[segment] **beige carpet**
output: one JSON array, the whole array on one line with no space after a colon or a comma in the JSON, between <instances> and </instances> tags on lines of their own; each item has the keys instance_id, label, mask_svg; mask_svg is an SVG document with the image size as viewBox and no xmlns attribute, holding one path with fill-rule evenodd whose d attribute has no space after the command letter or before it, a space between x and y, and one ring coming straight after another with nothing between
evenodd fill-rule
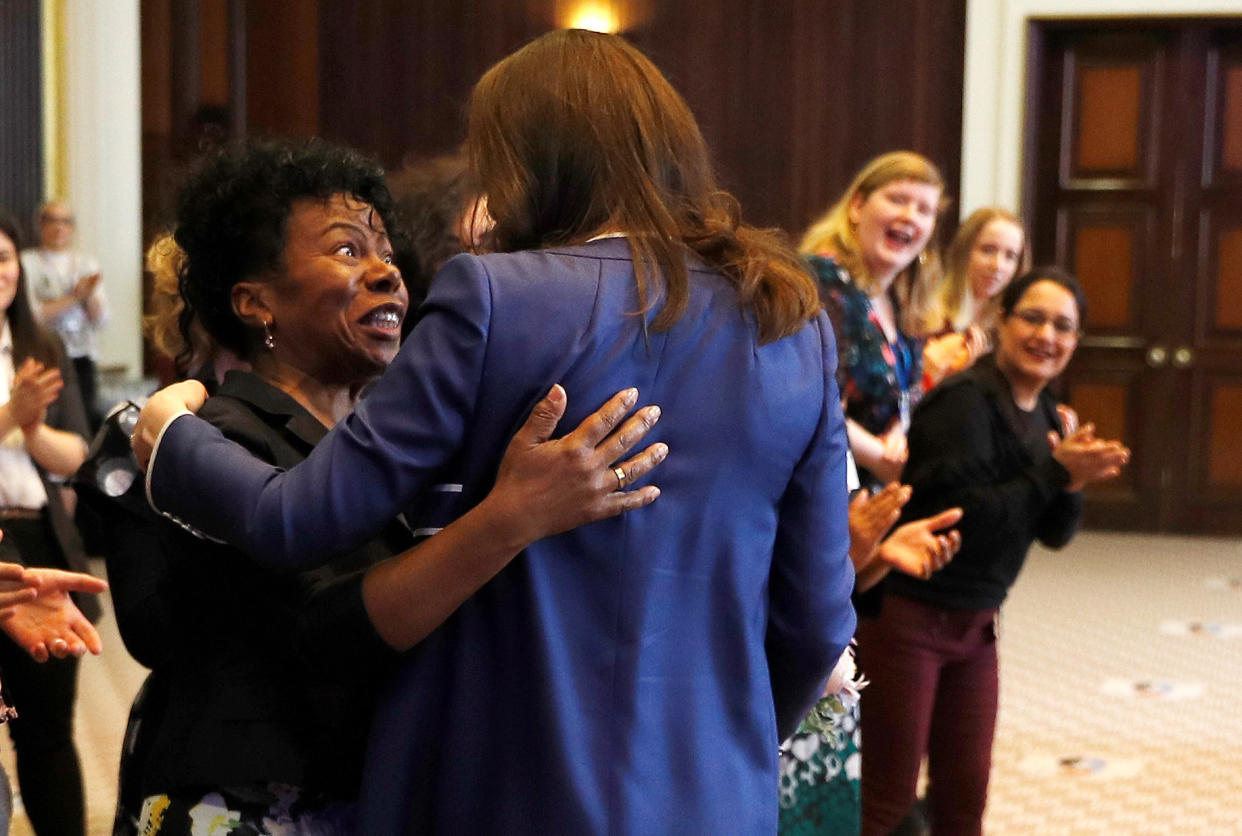
<instances>
[{"instance_id":1,"label":"beige carpet","mask_svg":"<svg viewBox=\"0 0 1242 836\"><path fill-rule=\"evenodd\" d=\"M987 827L989 834L1242 834L1242 541L1087 533L1059 553L1035 551L1006 608L1002 633L1002 699ZM90 834L110 834L116 784L116 767L128 705L145 673L126 655L109 614L100 625L106 644L104 656L83 661L77 714L78 738L87 788ZM11 832L20 836L31 832L19 806ZM3 740L3 757L12 775L11 747Z\"/></svg>"},{"instance_id":2,"label":"beige carpet","mask_svg":"<svg viewBox=\"0 0 1242 836\"><path fill-rule=\"evenodd\" d=\"M1232 540L1087 534L1059 553L1034 552L1005 609L1002 625L1002 681L1001 710L986 826L991 834L1242 834L1242 542Z\"/></svg>"}]
</instances>

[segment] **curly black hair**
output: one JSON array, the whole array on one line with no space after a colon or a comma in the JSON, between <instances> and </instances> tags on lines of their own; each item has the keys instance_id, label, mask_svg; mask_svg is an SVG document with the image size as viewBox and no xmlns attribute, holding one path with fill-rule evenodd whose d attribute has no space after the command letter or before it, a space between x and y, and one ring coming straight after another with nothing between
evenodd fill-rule
<instances>
[{"instance_id":1,"label":"curly black hair","mask_svg":"<svg viewBox=\"0 0 1242 836\"><path fill-rule=\"evenodd\" d=\"M288 221L294 202L310 198L326 200L341 193L372 206L391 239L401 233L383 169L374 161L356 151L317 139L305 140L261 140L223 146L209 153L195 163L177 197L174 239L186 255L179 277L180 291L186 304L178 322L184 338L190 343L190 327L195 317L215 341L245 358L254 340L232 309L231 292L234 284L282 268Z\"/></svg>"}]
</instances>

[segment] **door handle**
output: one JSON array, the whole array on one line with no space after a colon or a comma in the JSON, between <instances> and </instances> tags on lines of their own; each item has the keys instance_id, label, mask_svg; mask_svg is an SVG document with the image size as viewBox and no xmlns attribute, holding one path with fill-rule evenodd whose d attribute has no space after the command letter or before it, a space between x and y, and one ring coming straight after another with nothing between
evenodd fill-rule
<instances>
[{"instance_id":1,"label":"door handle","mask_svg":"<svg viewBox=\"0 0 1242 836\"><path fill-rule=\"evenodd\" d=\"M1168 353L1165 347L1160 345L1153 345L1146 351L1146 361L1149 367L1155 369L1163 368L1168 363Z\"/></svg>"},{"instance_id":2,"label":"door handle","mask_svg":"<svg viewBox=\"0 0 1242 836\"><path fill-rule=\"evenodd\" d=\"M1185 369L1189 367L1193 364L1195 355L1192 349L1187 346L1181 346L1173 353L1172 362L1173 367L1177 369Z\"/></svg>"}]
</instances>

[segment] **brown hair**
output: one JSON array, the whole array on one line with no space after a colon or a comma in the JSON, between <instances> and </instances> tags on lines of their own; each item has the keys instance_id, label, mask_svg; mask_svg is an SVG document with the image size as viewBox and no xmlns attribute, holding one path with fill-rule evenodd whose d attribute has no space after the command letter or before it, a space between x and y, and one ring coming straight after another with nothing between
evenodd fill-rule
<instances>
[{"instance_id":1,"label":"brown hair","mask_svg":"<svg viewBox=\"0 0 1242 836\"><path fill-rule=\"evenodd\" d=\"M865 201L874 191L894 182L908 180L944 189L944 179L938 168L924 156L910 151L893 151L872 159L857 174L838 200L805 233L799 245L799 251L807 255L828 254L849 273L855 284L865 293L872 289L875 280L866 269L855 229L849 218L849 205L858 196ZM909 333L922 333L923 314L933 287L941 276L941 267L936 242L936 228L922 253L895 278L894 286L900 308L903 329ZM938 207L938 217L949 206L949 200L942 198Z\"/></svg>"},{"instance_id":2,"label":"brown hair","mask_svg":"<svg viewBox=\"0 0 1242 836\"><path fill-rule=\"evenodd\" d=\"M972 323L972 312L974 301L973 289L967 275L970 255L980 234L993 220L1000 219L1013 224L1022 232L1023 244L1014 278L1029 270L1031 261L1029 243L1022 219L1002 207L991 206L975 210L959 227L946 252L946 269L944 277L935 290L925 315L926 329L930 332L938 331L947 325L956 331L965 331ZM993 319L1000 299L989 300L989 307L994 310L989 319Z\"/></svg>"},{"instance_id":3,"label":"brown hair","mask_svg":"<svg viewBox=\"0 0 1242 836\"><path fill-rule=\"evenodd\" d=\"M578 30L561 30L545 34L491 68L477 84L471 98L466 149L496 223L494 234L498 249L513 250L581 243L602 232L624 232L629 238L642 312L655 308L654 295L664 295L652 327L658 331L673 327L685 310L689 293L685 256L687 247L733 282L743 307L754 312L762 343L795 333L820 309L815 285L793 250L775 233L742 224L737 201L717 187L705 142L685 101L645 56L618 36Z\"/></svg>"},{"instance_id":4,"label":"brown hair","mask_svg":"<svg viewBox=\"0 0 1242 836\"><path fill-rule=\"evenodd\" d=\"M33 358L49 368L58 366L63 356L58 340L53 333L41 325L35 314L27 291L24 267L18 257L18 274L14 298L7 311L0 314L7 314L13 348L12 357L15 370L25 358ZM0 211L0 232L10 239L17 257L22 247L22 240L16 219L6 213Z\"/></svg>"}]
</instances>

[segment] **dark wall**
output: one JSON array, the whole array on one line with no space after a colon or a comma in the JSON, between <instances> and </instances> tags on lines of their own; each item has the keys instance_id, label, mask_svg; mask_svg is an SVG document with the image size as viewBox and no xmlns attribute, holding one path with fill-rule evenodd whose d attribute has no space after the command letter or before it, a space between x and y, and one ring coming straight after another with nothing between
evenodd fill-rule
<instances>
[{"instance_id":1,"label":"dark wall","mask_svg":"<svg viewBox=\"0 0 1242 836\"><path fill-rule=\"evenodd\" d=\"M4 0L0 5L0 208L13 213L29 237L31 233L31 217L42 197L43 177L40 6L39 0ZM25 244L34 243L28 236Z\"/></svg>"},{"instance_id":2,"label":"dark wall","mask_svg":"<svg viewBox=\"0 0 1242 836\"><path fill-rule=\"evenodd\" d=\"M952 195L959 180L966 0L667 0L611 0L622 14L625 34L652 57L689 101L713 150L722 182L741 199L747 219L799 231L828 206L864 161L887 150L907 147L924 153L942 166ZM390 167L407 158L451 151L462 139L464 107L472 85L489 66L537 35L564 23L577 0L284 0L143 0L144 96L158 96L160 103L144 101L144 136L152 172L160 168L158 150L180 159L198 134L181 124L195 102L178 102L177 92L203 87L189 76L215 65L189 58L202 45L228 40L207 31L233 23L244 38L246 104L248 133L303 135L314 132L374 152ZM150 194L148 206L165 202ZM244 15L244 26L228 15Z\"/></svg>"},{"instance_id":3,"label":"dark wall","mask_svg":"<svg viewBox=\"0 0 1242 836\"><path fill-rule=\"evenodd\" d=\"M921 151L942 166L952 196L959 181L966 0L702 0L617 3L622 9L642 6L641 18L625 34L652 57L687 99L709 140L723 183L740 197L748 219L800 231L832 201L862 163L878 153L901 147ZM566 0L442 0L415 4L397 0L319 0L319 129L322 134L370 150L393 166L408 154L429 155L449 150L461 139L464 105L472 84L490 65L533 37L557 25Z\"/></svg>"}]
</instances>

